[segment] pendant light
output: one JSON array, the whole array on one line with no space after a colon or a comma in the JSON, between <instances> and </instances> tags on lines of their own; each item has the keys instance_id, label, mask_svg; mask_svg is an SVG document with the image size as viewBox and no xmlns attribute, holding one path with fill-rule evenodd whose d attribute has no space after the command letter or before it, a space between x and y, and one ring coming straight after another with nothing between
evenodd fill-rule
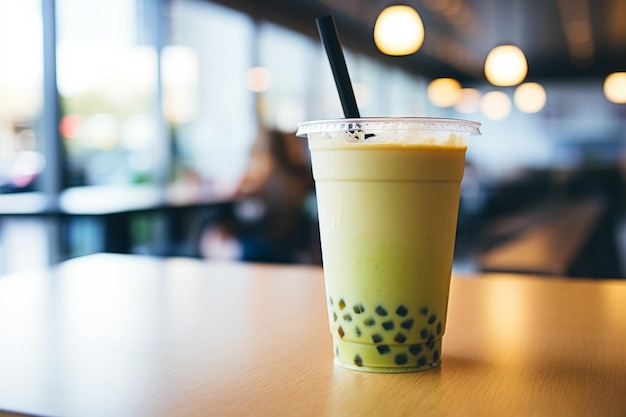
<instances>
[{"instance_id":1,"label":"pendant light","mask_svg":"<svg viewBox=\"0 0 626 417\"><path fill-rule=\"evenodd\" d=\"M512 40L511 42L502 42L489 51L485 61L484 68L485 75L488 82L497 87L504 87L515 86L523 82L528 73L528 65L526 57L521 48L517 46L520 36L520 23L523 18L524 9L520 5L520 0L514 0L508 5L497 0L493 0L493 6L491 9L494 26L493 31L496 36L505 36Z\"/></svg>"},{"instance_id":2,"label":"pendant light","mask_svg":"<svg viewBox=\"0 0 626 417\"><path fill-rule=\"evenodd\" d=\"M432 104L438 107L446 108L454 106L459 101L461 94L461 84L456 79L450 78L439 78L431 81L427 88L427 95Z\"/></svg>"},{"instance_id":3,"label":"pendant light","mask_svg":"<svg viewBox=\"0 0 626 417\"><path fill-rule=\"evenodd\" d=\"M519 85L514 92L514 102L518 110L519 110L525 113L536 113L542 110L546 103L547 96L544 87L540 84L536 82L526 82Z\"/></svg>"},{"instance_id":4,"label":"pendant light","mask_svg":"<svg viewBox=\"0 0 626 417\"><path fill-rule=\"evenodd\" d=\"M418 51L422 45L424 40L424 27L421 18L416 10L409 6L403 5L394 5L386 8L379 14L374 26L374 41L378 49L385 54L395 56L403 56L412 54Z\"/></svg>"},{"instance_id":5,"label":"pendant light","mask_svg":"<svg viewBox=\"0 0 626 417\"><path fill-rule=\"evenodd\" d=\"M494 86L515 86L522 82L525 78L528 72L528 66L526 58L522 50L514 45L509 44L498 46L492 49L487 56L484 69L487 80Z\"/></svg>"},{"instance_id":6,"label":"pendant light","mask_svg":"<svg viewBox=\"0 0 626 417\"><path fill-rule=\"evenodd\" d=\"M606 98L611 102L621 104L626 103L626 72L614 72L606 77L603 86L603 90Z\"/></svg>"}]
</instances>

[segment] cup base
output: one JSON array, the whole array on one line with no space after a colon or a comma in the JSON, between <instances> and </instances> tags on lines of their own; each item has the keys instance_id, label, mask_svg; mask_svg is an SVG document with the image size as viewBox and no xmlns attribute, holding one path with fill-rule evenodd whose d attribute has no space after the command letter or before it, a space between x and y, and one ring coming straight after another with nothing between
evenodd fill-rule
<instances>
[{"instance_id":1,"label":"cup base","mask_svg":"<svg viewBox=\"0 0 626 417\"><path fill-rule=\"evenodd\" d=\"M354 370L379 373L403 373L424 371L439 367L441 363L441 353L442 339L431 339L424 343L382 344L364 344L338 338L334 338L335 363L342 367Z\"/></svg>"},{"instance_id":2,"label":"cup base","mask_svg":"<svg viewBox=\"0 0 626 417\"><path fill-rule=\"evenodd\" d=\"M334 363L337 365L344 368L363 372L376 373L409 373L420 372L429 370L439 368L441 364L441 360L422 366L400 367L382 367L362 366L358 366L353 363L349 363L342 361L335 356Z\"/></svg>"}]
</instances>

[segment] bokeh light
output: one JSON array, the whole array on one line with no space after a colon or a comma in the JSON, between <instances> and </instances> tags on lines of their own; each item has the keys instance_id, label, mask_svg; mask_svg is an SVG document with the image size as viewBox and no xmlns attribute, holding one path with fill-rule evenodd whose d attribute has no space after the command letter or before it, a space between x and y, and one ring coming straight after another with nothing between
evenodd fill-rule
<instances>
[{"instance_id":1,"label":"bokeh light","mask_svg":"<svg viewBox=\"0 0 626 417\"><path fill-rule=\"evenodd\" d=\"M480 91L474 88L461 88L460 98L454 107L456 111L466 114L470 114L478 112L480 109L480 103L482 95L481 95Z\"/></svg>"},{"instance_id":2,"label":"bokeh light","mask_svg":"<svg viewBox=\"0 0 626 417\"><path fill-rule=\"evenodd\" d=\"M71 139L77 136L81 125L82 120L82 116L79 114L68 114L61 118L59 125L59 130L62 135L66 138Z\"/></svg>"},{"instance_id":3,"label":"bokeh light","mask_svg":"<svg viewBox=\"0 0 626 417\"><path fill-rule=\"evenodd\" d=\"M425 34L422 21L416 10L411 7L404 5L395 5L386 8L380 13L375 23L374 30L374 40L377 47L384 54L395 56L401 56L413 54L419 50L423 43Z\"/></svg>"},{"instance_id":4,"label":"bokeh light","mask_svg":"<svg viewBox=\"0 0 626 417\"><path fill-rule=\"evenodd\" d=\"M461 96L461 84L456 80L452 78L438 78L430 82L427 88L427 95L432 104L439 107L452 107L458 102Z\"/></svg>"},{"instance_id":5,"label":"bokeh light","mask_svg":"<svg viewBox=\"0 0 626 417\"><path fill-rule=\"evenodd\" d=\"M266 67L257 66L249 69L247 73L247 88L252 91L258 93L267 91L271 85L271 73Z\"/></svg>"},{"instance_id":6,"label":"bokeh light","mask_svg":"<svg viewBox=\"0 0 626 417\"><path fill-rule=\"evenodd\" d=\"M522 82L528 73L528 66L525 55L521 49L513 45L501 45L492 49L487 56L485 63L485 76L490 83L496 86L513 86Z\"/></svg>"},{"instance_id":7,"label":"bokeh light","mask_svg":"<svg viewBox=\"0 0 626 417\"><path fill-rule=\"evenodd\" d=\"M514 103L519 110L526 113L536 113L542 110L545 106L547 98L546 92L543 86L536 82L527 82L519 85L514 92Z\"/></svg>"},{"instance_id":8,"label":"bokeh light","mask_svg":"<svg viewBox=\"0 0 626 417\"><path fill-rule=\"evenodd\" d=\"M507 94L501 91L489 91L482 97L480 109L484 116L491 120L497 121L505 119L510 114L512 107L511 101Z\"/></svg>"},{"instance_id":9,"label":"bokeh light","mask_svg":"<svg viewBox=\"0 0 626 417\"><path fill-rule=\"evenodd\" d=\"M604 82L603 89L605 95L608 100L614 103L623 104L621 103L626 103L626 72L615 72L607 76Z\"/></svg>"}]
</instances>

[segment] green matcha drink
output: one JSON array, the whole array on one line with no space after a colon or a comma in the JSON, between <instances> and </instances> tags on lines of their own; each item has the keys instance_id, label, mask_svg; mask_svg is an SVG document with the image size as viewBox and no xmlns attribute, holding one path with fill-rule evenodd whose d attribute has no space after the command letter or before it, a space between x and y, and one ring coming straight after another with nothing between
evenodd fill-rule
<instances>
[{"instance_id":1,"label":"green matcha drink","mask_svg":"<svg viewBox=\"0 0 626 417\"><path fill-rule=\"evenodd\" d=\"M343 367L373 372L411 372L437 367L441 360L441 340L444 333L459 200L460 183L463 176L467 136L478 132L478 123L447 119L400 118L364 118L302 123L297 134L308 136L316 187L328 311L336 362Z\"/></svg>"}]
</instances>

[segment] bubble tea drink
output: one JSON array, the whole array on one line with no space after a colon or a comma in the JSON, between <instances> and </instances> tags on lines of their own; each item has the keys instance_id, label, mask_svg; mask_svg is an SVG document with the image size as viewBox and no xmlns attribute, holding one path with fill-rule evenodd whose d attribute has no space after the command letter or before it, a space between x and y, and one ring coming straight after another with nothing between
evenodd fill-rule
<instances>
[{"instance_id":1,"label":"bubble tea drink","mask_svg":"<svg viewBox=\"0 0 626 417\"><path fill-rule=\"evenodd\" d=\"M308 137L316 188L329 321L334 343L335 362L343 367L373 372L411 372L434 368L440 364L454 247L459 199L468 135L479 133L479 123L449 119L402 118L360 118L300 123L298 135Z\"/></svg>"}]
</instances>

